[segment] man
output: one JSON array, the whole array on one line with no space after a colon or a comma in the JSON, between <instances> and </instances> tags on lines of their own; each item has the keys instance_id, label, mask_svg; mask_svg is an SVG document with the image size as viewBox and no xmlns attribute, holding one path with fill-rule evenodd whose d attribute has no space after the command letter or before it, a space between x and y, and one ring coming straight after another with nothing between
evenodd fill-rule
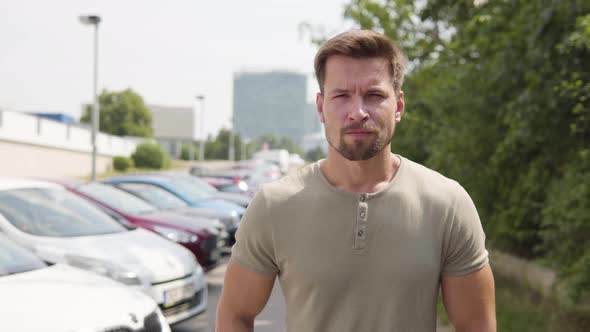
<instances>
[{"instance_id":1,"label":"man","mask_svg":"<svg viewBox=\"0 0 590 332\"><path fill-rule=\"evenodd\" d=\"M326 159L315 163L292 175L262 187L250 205L243 219L226 273L224 286L217 314L217 332L252 331L254 320L266 304L277 275L283 290L287 311L287 331L294 332L436 331L436 296L441 288L448 317L457 331L496 331L493 278L484 244L485 238L476 209L468 195L459 184L390 151L390 142L404 111L404 95L401 89L403 78L403 55L384 35L363 30L344 32L321 45L315 60L315 69L320 89L316 99L318 112L330 147Z\"/></svg>"}]
</instances>

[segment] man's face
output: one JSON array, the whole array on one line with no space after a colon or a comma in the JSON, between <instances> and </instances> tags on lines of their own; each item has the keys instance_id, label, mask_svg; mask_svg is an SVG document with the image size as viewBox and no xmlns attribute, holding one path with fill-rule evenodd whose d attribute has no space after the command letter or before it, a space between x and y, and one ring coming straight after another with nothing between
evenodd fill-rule
<instances>
[{"instance_id":1,"label":"man's face","mask_svg":"<svg viewBox=\"0 0 590 332\"><path fill-rule=\"evenodd\" d=\"M354 161L370 159L388 147L394 133L396 123L400 121L404 108L403 91L397 97L394 91L387 60L383 58L368 58L358 59L346 56L336 55L328 58L325 70L324 92L317 95L316 102L321 122L325 125L326 137L330 146L345 158Z\"/></svg>"}]
</instances>

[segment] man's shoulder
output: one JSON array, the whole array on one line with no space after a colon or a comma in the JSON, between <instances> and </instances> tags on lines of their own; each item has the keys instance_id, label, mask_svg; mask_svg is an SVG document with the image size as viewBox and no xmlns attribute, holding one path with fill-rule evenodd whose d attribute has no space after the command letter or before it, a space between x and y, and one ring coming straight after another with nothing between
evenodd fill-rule
<instances>
[{"instance_id":1,"label":"man's shoulder","mask_svg":"<svg viewBox=\"0 0 590 332\"><path fill-rule=\"evenodd\" d=\"M448 177L431 168L413 161L404 157L401 157L404 164L405 162L404 173L405 183L411 183L413 187L417 188L424 194L450 198L464 191L463 187L455 180Z\"/></svg>"},{"instance_id":2,"label":"man's shoulder","mask_svg":"<svg viewBox=\"0 0 590 332\"><path fill-rule=\"evenodd\" d=\"M308 187L313 181L317 167L316 163L312 163L293 173L287 175L277 180L262 185L260 189L264 192L264 196L270 201L276 203L287 200L291 197L296 195Z\"/></svg>"}]
</instances>

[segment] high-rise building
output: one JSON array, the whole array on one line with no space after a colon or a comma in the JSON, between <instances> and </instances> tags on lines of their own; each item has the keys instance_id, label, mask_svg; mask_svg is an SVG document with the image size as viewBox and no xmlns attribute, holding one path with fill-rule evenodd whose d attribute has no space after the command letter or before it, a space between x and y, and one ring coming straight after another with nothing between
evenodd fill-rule
<instances>
[{"instance_id":1,"label":"high-rise building","mask_svg":"<svg viewBox=\"0 0 590 332\"><path fill-rule=\"evenodd\" d=\"M322 125L320 121L319 116L317 112L317 107L315 103L308 103L305 112L305 135L313 133L322 132Z\"/></svg>"},{"instance_id":2,"label":"high-rise building","mask_svg":"<svg viewBox=\"0 0 590 332\"><path fill-rule=\"evenodd\" d=\"M290 72L242 72L234 75L233 119L236 133L248 139L255 139L266 134L271 134L279 137L286 136L292 139L294 143L301 145L303 141L303 137L306 132L306 121L310 118L305 114L309 112L309 107L306 101L307 89L307 77L302 74Z\"/></svg>"}]
</instances>

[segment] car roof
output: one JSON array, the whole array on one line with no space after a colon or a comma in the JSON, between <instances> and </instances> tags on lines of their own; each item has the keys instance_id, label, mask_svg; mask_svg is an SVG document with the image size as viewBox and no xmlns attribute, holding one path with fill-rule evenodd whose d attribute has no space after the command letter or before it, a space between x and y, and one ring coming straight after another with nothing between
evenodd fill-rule
<instances>
[{"instance_id":1,"label":"car roof","mask_svg":"<svg viewBox=\"0 0 590 332\"><path fill-rule=\"evenodd\" d=\"M138 174L134 175L115 176L104 181L109 183L110 181L114 182L123 181L134 181L157 182L161 182L159 183L169 182L174 179L184 176L189 176L189 174Z\"/></svg>"},{"instance_id":2,"label":"car roof","mask_svg":"<svg viewBox=\"0 0 590 332\"><path fill-rule=\"evenodd\" d=\"M67 188L75 188L80 186L88 182L79 179L61 178L47 178L45 179L41 179L41 180L57 184L63 186Z\"/></svg>"},{"instance_id":3,"label":"car roof","mask_svg":"<svg viewBox=\"0 0 590 332\"><path fill-rule=\"evenodd\" d=\"M39 188L64 188L61 185L42 180L22 178L0 177L0 191L12 190L16 189Z\"/></svg>"}]
</instances>

